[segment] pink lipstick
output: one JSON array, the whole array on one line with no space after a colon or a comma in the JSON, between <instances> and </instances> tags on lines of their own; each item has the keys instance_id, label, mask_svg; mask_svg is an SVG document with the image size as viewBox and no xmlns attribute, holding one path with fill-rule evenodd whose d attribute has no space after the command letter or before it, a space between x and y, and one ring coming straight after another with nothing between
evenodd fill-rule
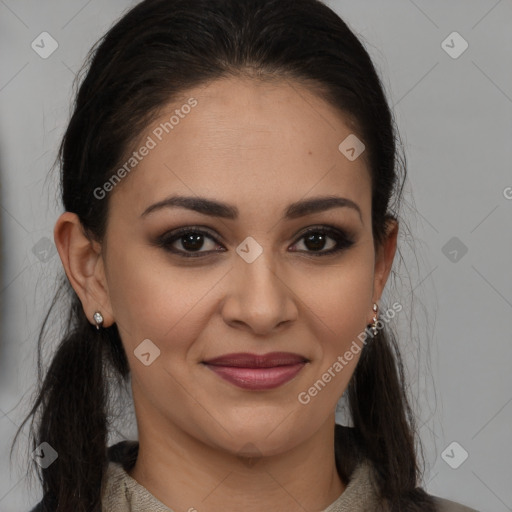
<instances>
[{"instance_id":1,"label":"pink lipstick","mask_svg":"<svg viewBox=\"0 0 512 512\"><path fill-rule=\"evenodd\" d=\"M275 352L261 355L246 353L239 353L229 354L211 359L203 362L210 369L223 379L241 388L255 390L263 390L272 389L282 385L295 377L308 361L305 357L296 354L285 352Z\"/></svg>"}]
</instances>

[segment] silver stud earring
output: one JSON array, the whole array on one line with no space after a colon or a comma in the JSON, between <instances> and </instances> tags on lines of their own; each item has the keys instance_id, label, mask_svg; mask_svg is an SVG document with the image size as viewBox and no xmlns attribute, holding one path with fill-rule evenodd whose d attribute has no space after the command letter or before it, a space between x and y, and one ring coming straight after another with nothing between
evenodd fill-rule
<instances>
[{"instance_id":1,"label":"silver stud earring","mask_svg":"<svg viewBox=\"0 0 512 512\"><path fill-rule=\"evenodd\" d=\"M377 326L378 316L377 318L378 310L378 306L375 302L373 305L373 307L374 315L372 319L373 323L371 325L373 336L376 336L378 332Z\"/></svg>"},{"instance_id":2,"label":"silver stud earring","mask_svg":"<svg viewBox=\"0 0 512 512\"><path fill-rule=\"evenodd\" d=\"M95 323L96 321L96 327L98 331L104 320L104 319L101 313L97 311L96 311L93 316Z\"/></svg>"}]
</instances>

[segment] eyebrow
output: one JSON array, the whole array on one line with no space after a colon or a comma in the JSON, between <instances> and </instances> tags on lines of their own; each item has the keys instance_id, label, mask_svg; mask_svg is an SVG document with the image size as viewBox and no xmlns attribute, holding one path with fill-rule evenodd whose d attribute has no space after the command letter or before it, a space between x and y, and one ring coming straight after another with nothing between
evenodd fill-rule
<instances>
[{"instance_id":1,"label":"eyebrow","mask_svg":"<svg viewBox=\"0 0 512 512\"><path fill-rule=\"evenodd\" d=\"M141 217L145 217L151 213L164 208L174 208L178 207L192 210L205 215L231 220L236 220L239 214L238 207L203 197L185 196L174 195L164 199L147 207L141 215ZM317 213L340 207L347 207L353 209L358 212L359 216L362 222L362 213L360 207L353 201L347 198L336 196L319 196L304 200L298 201L289 205L284 212L283 219L290 220L311 214Z\"/></svg>"}]
</instances>

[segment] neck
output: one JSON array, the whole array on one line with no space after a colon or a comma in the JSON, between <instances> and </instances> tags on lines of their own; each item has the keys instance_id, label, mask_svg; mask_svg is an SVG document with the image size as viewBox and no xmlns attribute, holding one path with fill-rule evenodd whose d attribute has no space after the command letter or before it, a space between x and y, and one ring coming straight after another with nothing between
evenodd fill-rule
<instances>
[{"instance_id":1,"label":"neck","mask_svg":"<svg viewBox=\"0 0 512 512\"><path fill-rule=\"evenodd\" d=\"M163 429L153 423L139 426L139 450L136 464L128 473L165 505L174 510L206 512L223 512L229 509L242 509L246 512L261 512L271 510L294 512L325 509L341 495L345 487L336 470L334 451L334 416L309 439L289 451L272 456L248 459L217 449L192 437L175 425Z\"/></svg>"}]
</instances>

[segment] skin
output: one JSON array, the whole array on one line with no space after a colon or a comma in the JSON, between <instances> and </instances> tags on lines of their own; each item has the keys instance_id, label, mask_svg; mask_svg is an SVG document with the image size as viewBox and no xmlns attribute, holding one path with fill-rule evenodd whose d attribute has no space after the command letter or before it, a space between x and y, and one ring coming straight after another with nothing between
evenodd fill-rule
<instances>
[{"instance_id":1,"label":"skin","mask_svg":"<svg viewBox=\"0 0 512 512\"><path fill-rule=\"evenodd\" d=\"M352 131L346 119L328 103L296 83L229 78L187 91L185 98L195 97L199 104L109 193L109 214L106 236L101 244L85 237L76 214L64 212L55 224L54 237L65 271L92 324L94 311L102 311L105 327L116 321L129 362L139 437L139 458L129 474L172 510L208 512L243 509L247 512L323 510L340 496L346 486L336 472L333 439L336 403L348 385L361 353L355 356L306 406L297 401L298 394L309 389L373 320L372 303L379 303L395 255L398 223L391 223L385 243L375 251L371 227L371 179L363 156L350 162L337 147ZM200 362L231 352L267 353L276 351L299 353L310 360L294 379L275 389L264 391L244 390L223 380ZM209 228L216 240L205 237L201 251L225 250L198 258L179 257L154 244L156 237L182 226ZM172 194L206 197L231 204L240 210L237 220L221 219L182 208L162 208L141 218L144 209ZM314 256L315 249L303 236L304 229L313 226L331 226L353 234L354 244L331 256ZM348 198L358 205L362 214L349 207L339 207L290 220L282 219L284 210L291 202L329 194ZM254 238L264 251L253 263L247 263L235 250L248 235ZM133 353L143 339L149 339L160 349L160 356L146 367ZM141 136L141 142L187 100L170 105ZM317 251L328 251L336 242L329 237ZM177 250L193 252L178 239L171 244Z\"/></svg>"}]
</instances>

